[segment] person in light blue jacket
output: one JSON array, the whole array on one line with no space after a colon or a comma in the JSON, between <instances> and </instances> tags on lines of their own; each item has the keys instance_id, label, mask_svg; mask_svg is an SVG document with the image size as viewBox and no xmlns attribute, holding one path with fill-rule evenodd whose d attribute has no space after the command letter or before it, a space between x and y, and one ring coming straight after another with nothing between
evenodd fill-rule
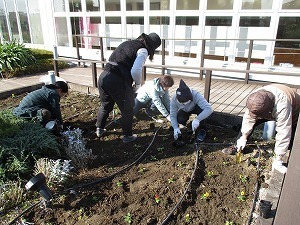
<instances>
[{"instance_id":1,"label":"person in light blue jacket","mask_svg":"<svg viewBox=\"0 0 300 225\"><path fill-rule=\"evenodd\" d=\"M184 125L184 127L192 114L197 114L196 118L192 122L192 131L195 132L199 127L201 122L201 126L204 126L205 119L211 115L213 111L211 106L206 100L199 92L188 87L182 79L180 81L179 87L174 95L171 100L170 107L170 112L171 124L174 130L174 140L177 140L181 132L179 125Z\"/></svg>"},{"instance_id":2,"label":"person in light blue jacket","mask_svg":"<svg viewBox=\"0 0 300 225\"><path fill-rule=\"evenodd\" d=\"M174 82L173 78L168 75L166 75L149 81L146 81L144 85L138 90L137 95L135 99L135 104L134 108L133 113L135 116L139 111L140 109L145 108L146 108L146 112L151 115L155 115L156 111L162 114L169 122L170 120L170 103L169 88L173 86Z\"/></svg>"}]
</instances>

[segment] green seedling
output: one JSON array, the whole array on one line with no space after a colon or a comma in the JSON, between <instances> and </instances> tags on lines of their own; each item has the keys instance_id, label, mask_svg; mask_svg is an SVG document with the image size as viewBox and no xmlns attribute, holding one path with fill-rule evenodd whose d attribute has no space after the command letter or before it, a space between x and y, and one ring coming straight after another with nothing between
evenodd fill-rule
<instances>
[{"instance_id":1,"label":"green seedling","mask_svg":"<svg viewBox=\"0 0 300 225\"><path fill-rule=\"evenodd\" d=\"M138 172L142 174L147 170L144 168L139 168Z\"/></svg>"},{"instance_id":2,"label":"green seedling","mask_svg":"<svg viewBox=\"0 0 300 225\"><path fill-rule=\"evenodd\" d=\"M185 164L183 162L179 161L176 166L182 168Z\"/></svg>"},{"instance_id":3,"label":"green seedling","mask_svg":"<svg viewBox=\"0 0 300 225\"><path fill-rule=\"evenodd\" d=\"M227 221L226 220L225 225L233 225L235 224L231 221Z\"/></svg>"},{"instance_id":4,"label":"green seedling","mask_svg":"<svg viewBox=\"0 0 300 225\"><path fill-rule=\"evenodd\" d=\"M164 147L158 147L157 150L159 152L163 152L164 151Z\"/></svg>"},{"instance_id":5,"label":"green seedling","mask_svg":"<svg viewBox=\"0 0 300 225\"><path fill-rule=\"evenodd\" d=\"M228 161L223 161L223 165L229 165L231 163Z\"/></svg>"},{"instance_id":6,"label":"green seedling","mask_svg":"<svg viewBox=\"0 0 300 225\"><path fill-rule=\"evenodd\" d=\"M186 214L185 217L185 221L186 223L190 223L191 222L191 218L189 214Z\"/></svg>"},{"instance_id":7,"label":"green seedling","mask_svg":"<svg viewBox=\"0 0 300 225\"><path fill-rule=\"evenodd\" d=\"M132 146L137 149L141 148L141 145L135 144Z\"/></svg>"},{"instance_id":8,"label":"green seedling","mask_svg":"<svg viewBox=\"0 0 300 225\"><path fill-rule=\"evenodd\" d=\"M160 203L161 200L158 194L155 194L154 198L156 203L158 203L156 204Z\"/></svg>"},{"instance_id":9,"label":"green seedling","mask_svg":"<svg viewBox=\"0 0 300 225\"><path fill-rule=\"evenodd\" d=\"M133 223L132 222L131 214L129 213L127 213L124 217L124 221L129 224Z\"/></svg>"},{"instance_id":10,"label":"green seedling","mask_svg":"<svg viewBox=\"0 0 300 225\"><path fill-rule=\"evenodd\" d=\"M12 92L11 97L14 98L15 98L15 96Z\"/></svg>"},{"instance_id":11,"label":"green seedling","mask_svg":"<svg viewBox=\"0 0 300 225\"><path fill-rule=\"evenodd\" d=\"M119 187L122 187L123 186L123 182L119 181L115 184Z\"/></svg>"},{"instance_id":12,"label":"green seedling","mask_svg":"<svg viewBox=\"0 0 300 225\"><path fill-rule=\"evenodd\" d=\"M242 183L248 182L246 181L248 180L247 176L242 176L244 175L240 174L240 179Z\"/></svg>"},{"instance_id":13,"label":"green seedling","mask_svg":"<svg viewBox=\"0 0 300 225\"><path fill-rule=\"evenodd\" d=\"M168 139L168 137L163 137L162 139L163 141L167 141Z\"/></svg>"},{"instance_id":14,"label":"green seedling","mask_svg":"<svg viewBox=\"0 0 300 225\"><path fill-rule=\"evenodd\" d=\"M245 192L243 191L241 191L239 196L237 198L241 201L245 201L246 199Z\"/></svg>"},{"instance_id":15,"label":"green seedling","mask_svg":"<svg viewBox=\"0 0 300 225\"><path fill-rule=\"evenodd\" d=\"M206 192L202 194L201 197L202 200L207 200L209 198L210 194L207 192Z\"/></svg>"},{"instance_id":16,"label":"green seedling","mask_svg":"<svg viewBox=\"0 0 300 225\"><path fill-rule=\"evenodd\" d=\"M213 139L214 142L217 142L218 140L217 136L216 138L215 136Z\"/></svg>"},{"instance_id":17,"label":"green seedling","mask_svg":"<svg viewBox=\"0 0 300 225\"><path fill-rule=\"evenodd\" d=\"M108 170L109 172L113 172L114 168L113 167L109 167Z\"/></svg>"},{"instance_id":18,"label":"green seedling","mask_svg":"<svg viewBox=\"0 0 300 225\"><path fill-rule=\"evenodd\" d=\"M153 161L157 161L158 159L154 156L152 154L150 160Z\"/></svg>"},{"instance_id":19,"label":"green seedling","mask_svg":"<svg viewBox=\"0 0 300 225\"><path fill-rule=\"evenodd\" d=\"M169 184L175 182L175 178L169 178L168 181Z\"/></svg>"},{"instance_id":20,"label":"green seedling","mask_svg":"<svg viewBox=\"0 0 300 225\"><path fill-rule=\"evenodd\" d=\"M208 177L213 177L214 173L213 171L208 171L207 173Z\"/></svg>"}]
</instances>

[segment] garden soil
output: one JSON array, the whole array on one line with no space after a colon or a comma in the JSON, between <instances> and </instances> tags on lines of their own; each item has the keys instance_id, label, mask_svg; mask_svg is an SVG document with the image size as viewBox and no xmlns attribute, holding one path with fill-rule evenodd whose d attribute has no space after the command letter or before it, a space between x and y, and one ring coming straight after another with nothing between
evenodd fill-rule
<instances>
[{"instance_id":1,"label":"garden soil","mask_svg":"<svg viewBox=\"0 0 300 225\"><path fill-rule=\"evenodd\" d=\"M103 137L99 138L95 135L95 125L98 108L100 104L98 96L92 96L71 91L68 95L61 99L61 106L65 129L81 128L87 149L91 149L96 158L90 162L87 168L76 170L68 182L62 186L51 188L55 195L52 202L43 207L35 207L22 217L28 222L35 224L92 224L134 224L148 225L161 224L187 224L204 225L246 224L252 218L251 211L257 182L262 186L270 169L271 151L271 144L260 141L251 143L245 148L241 163L237 163L234 155L225 155L220 151L233 142L238 133L238 128L211 121L207 124L207 132L204 142L198 143L193 140L193 135L190 130L190 122L187 127L182 129L184 146L177 146L173 139L173 133L169 122L157 123L146 115L143 111L134 119L133 130L139 136L135 142L124 144L121 139L122 133L120 124L109 121L114 121L111 116L108 121L107 131ZM14 96L0 101L0 109L15 107L25 94L18 96ZM257 158L258 149L261 149L260 158ZM257 168L258 161L260 166L259 174ZM116 112L116 118L121 116Z\"/></svg>"}]
</instances>

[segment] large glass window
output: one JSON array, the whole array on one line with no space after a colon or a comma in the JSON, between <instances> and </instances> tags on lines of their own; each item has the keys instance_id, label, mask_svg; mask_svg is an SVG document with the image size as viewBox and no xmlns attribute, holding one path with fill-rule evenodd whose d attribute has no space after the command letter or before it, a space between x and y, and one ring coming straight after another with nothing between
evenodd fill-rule
<instances>
[{"instance_id":1,"label":"large glass window","mask_svg":"<svg viewBox=\"0 0 300 225\"><path fill-rule=\"evenodd\" d=\"M8 14L10 25L10 26L12 34L13 37L11 37L15 40L19 40L17 41L21 40L19 38L19 34L17 20L15 8L14 3L13 1L9 1L5 3L7 3L7 6Z\"/></svg>"},{"instance_id":2,"label":"large glass window","mask_svg":"<svg viewBox=\"0 0 300 225\"><path fill-rule=\"evenodd\" d=\"M205 20L205 26L231 26L232 24L232 17L230 16L223 16L225 17L221 16L220 17L212 16L207 16Z\"/></svg>"},{"instance_id":3,"label":"large glass window","mask_svg":"<svg viewBox=\"0 0 300 225\"><path fill-rule=\"evenodd\" d=\"M31 0L27 2L29 3L28 4L29 18L31 29L32 43L37 44L44 44L42 27L41 24L41 20L39 6L39 0Z\"/></svg>"},{"instance_id":4,"label":"large glass window","mask_svg":"<svg viewBox=\"0 0 300 225\"><path fill-rule=\"evenodd\" d=\"M72 34L73 35L83 35L84 33L84 29L85 25L84 24L83 17L71 17L70 20L71 20ZM77 39L78 41L77 43L79 47L85 47L84 37L80 37ZM74 38L73 48L74 47L76 46L76 39Z\"/></svg>"},{"instance_id":5,"label":"large glass window","mask_svg":"<svg viewBox=\"0 0 300 225\"><path fill-rule=\"evenodd\" d=\"M272 9L272 6L273 0L242 0L242 9L244 10L261 9Z\"/></svg>"},{"instance_id":6,"label":"large glass window","mask_svg":"<svg viewBox=\"0 0 300 225\"><path fill-rule=\"evenodd\" d=\"M5 13L5 7L4 9L3 1L0 0L0 27L1 31L0 29L0 34L2 34L2 38L7 41L10 40L8 28L7 23L7 19Z\"/></svg>"},{"instance_id":7,"label":"large glass window","mask_svg":"<svg viewBox=\"0 0 300 225\"><path fill-rule=\"evenodd\" d=\"M170 17L162 17L156 16L158 17L150 17L149 19L150 25L169 25L170 23Z\"/></svg>"},{"instance_id":8,"label":"large glass window","mask_svg":"<svg viewBox=\"0 0 300 225\"><path fill-rule=\"evenodd\" d=\"M86 0L86 10L89 11L100 11L100 1L98 0Z\"/></svg>"},{"instance_id":9,"label":"large glass window","mask_svg":"<svg viewBox=\"0 0 300 225\"><path fill-rule=\"evenodd\" d=\"M105 10L108 11L120 11L120 0L105 0Z\"/></svg>"},{"instance_id":10,"label":"large glass window","mask_svg":"<svg viewBox=\"0 0 300 225\"><path fill-rule=\"evenodd\" d=\"M66 9L65 4L65 0L54 0L53 2L54 8L54 12L64 12L66 11L65 7Z\"/></svg>"},{"instance_id":11,"label":"large glass window","mask_svg":"<svg viewBox=\"0 0 300 225\"><path fill-rule=\"evenodd\" d=\"M55 26L56 30L57 42L58 46L69 46L67 27L67 21L65 17L56 17L55 20Z\"/></svg>"},{"instance_id":12,"label":"large glass window","mask_svg":"<svg viewBox=\"0 0 300 225\"><path fill-rule=\"evenodd\" d=\"M300 17L280 17L279 22L278 28L277 35L276 39L300 39ZM291 42L281 41L277 41L276 43L276 47L296 48L300 48L300 43L298 42Z\"/></svg>"},{"instance_id":13,"label":"large glass window","mask_svg":"<svg viewBox=\"0 0 300 225\"><path fill-rule=\"evenodd\" d=\"M239 27L269 27L270 25L270 23L271 17L240 17Z\"/></svg>"},{"instance_id":14,"label":"large glass window","mask_svg":"<svg viewBox=\"0 0 300 225\"><path fill-rule=\"evenodd\" d=\"M194 1L188 0L177 0L177 2L176 9L179 10L198 10L199 8L199 0L192 0Z\"/></svg>"},{"instance_id":15,"label":"large glass window","mask_svg":"<svg viewBox=\"0 0 300 225\"><path fill-rule=\"evenodd\" d=\"M177 16L176 19L176 25L187 25L185 26L198 25L199 23L199 17L189 17Z\"/></svg>"},{"instance_id":16,"label":"large glass window","mask_svg":"<svg viewBox=\"0 0 300 225\"><path fill-rule=\"evenodd\" d=\"M27 13L25 0L17 0L17 5L19 17L21 29L23 41L25 43L31 43L30 33L28 19Z\"/></svg>"},{"instance_id":17,"label":"large glass window","mask_svg":"<svg viewBox=\"0 0 300 225\"><path fill-rule=\"evenodd\" d=\"M156 16L158 17L150 17L149 19L150 27L150 31L152 32L156 32L161 38L166 39L170 37L168 29L170 22L170 17L162 17Z\"/></svg>"},{"instance_id":18,"label":"large glass window","mask_svg":"<svg viewBox=\"0 0 300 225\"><path fill-rule=\"evenodd\" d=\"M142 11L144 7L143 6L143 0L126 0L126 10L129 11Z\"/></svg>"},{"instance_id":19,"label":"large glass window","mask_svg":"<svg viewBox=\"0 0 300 225\"><path fill-rule=\"evenodd\" d=\"M150 0L150 10L169 10L170 6L170 0Z\"/></svg>"},{"instance_id":20,"label":"large glass window","mask_svg":"<svg viewBox=\"0 0 300 225\"><path fill-rule=\"evenodd\" d=\"M300 9L300 0L283 0L282 5L282 9Z\"/></svg>"},{"instance_id":21,"label":"large glass window","mask_svg":"<svg viewBox=\"0 0 300 225\"><path fill-rule=\"evenodd\" d=\"M233 0L207 0L207 9L210 10L229 10L233 9Z\"/></svg>"},{"instance_id":22,"label":"large glass window","mask_svg":"<svg viewBox=\"0 0 300 225\"><path fill-rule=\"evenodd\" d=\"M127 24L126 28L127 38L137 38L140 34L144 32L144 17L126 17L126 24Z\"/></svg>"},{"instance_id":23,"label":"large glass window","mask_svg":"<svg viewBox=\"0 0 300 225\"><path fill-rule=\"evenodd\" d=\"M99 17L87 17L87 23L88 35L95 36L103 36L105 35L101 33L101 18ZM87 39L89 45L88 46L94 49L99 49L100 47L100 39L95 37L89 37L88 40Z\"/></svg>"},{"instance_id":24,"label":"large glass window","mask_svg":"<svg viewBox=\"0 0 300 225\"><path fill-rule=\"evenodd\" d=\"M82 10L81 0L69 0L69 4L70 12L81 12Z\"/></svg>"},{"instance_id":25,"label":"large glass window","mask_svg":"<svg viewBox=\"0 0 300 225\"><path fill-rule=\"evenodd\" d=\"M114 50L123 40L119 37L122 37L122 34L121 17L106 17L106 27L105 32L106 30L106 35L104 36L111 37L113 38L107 38L106 41L107 49L110 50Z\"/></svg>"}]
</instances>

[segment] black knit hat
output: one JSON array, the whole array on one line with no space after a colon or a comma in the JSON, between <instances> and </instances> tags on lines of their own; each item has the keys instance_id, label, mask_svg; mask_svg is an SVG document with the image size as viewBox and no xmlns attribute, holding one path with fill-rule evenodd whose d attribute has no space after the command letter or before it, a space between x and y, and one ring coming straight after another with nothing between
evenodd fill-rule
<instances>
[{"instance_id":1,"label":"black knit hat","mask_svg":"<svg viewBox=\"0 0 300 225\"><path fill-rule=\"evenodd\" d=\"M176 91L176 96L179 102L184 103L182 102L186 102L190 100L192 101L193 99L192 94L190 89L181 78L180 82L179 87Z\"/></svg>"},{"instance_id":2,"label":"black knit hat","mask_svg":"<svg viewBox=\"0 0 300 225\"><path fill-rule=\"evenodd\" d=\"M149 33L151 34L147 35L147 40L151 46L152 49L154 50L158 48L161 44L161 38L155 33Z\"/></svg>"}]
</instances>

